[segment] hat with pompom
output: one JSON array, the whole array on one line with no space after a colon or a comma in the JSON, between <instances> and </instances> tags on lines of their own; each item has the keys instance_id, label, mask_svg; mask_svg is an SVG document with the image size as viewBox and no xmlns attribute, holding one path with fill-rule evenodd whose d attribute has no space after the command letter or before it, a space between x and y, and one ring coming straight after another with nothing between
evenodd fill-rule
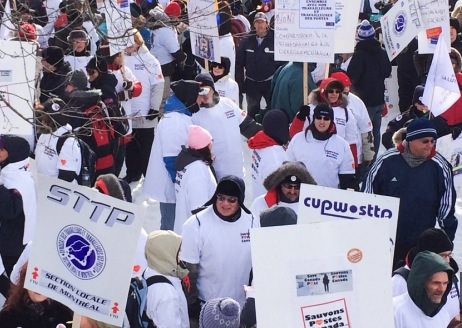
<instances>
[{"instance_id":1,"label":"hat with pompom","mask_svg":"<svg viewBox=\"0 0 462 328\"><path fill-rule=\"evenodd\" d=\"M240 322L240 304L231 298L215 298L207 301L200 312L199 323L199 328L239 328Z\"/></svg>"},{"instance_id":2,"label":"hat with pompom","mask_svg":"<svg viewBox=\"0 0 462 328\"><path fill-rule=\"evenodd\" d=\"M363 20L360 24L357 31L357 39L361 41L361 40L365 40L374 38L375 36L375 30L368 20Z\"/></svg>"}]
</instances>

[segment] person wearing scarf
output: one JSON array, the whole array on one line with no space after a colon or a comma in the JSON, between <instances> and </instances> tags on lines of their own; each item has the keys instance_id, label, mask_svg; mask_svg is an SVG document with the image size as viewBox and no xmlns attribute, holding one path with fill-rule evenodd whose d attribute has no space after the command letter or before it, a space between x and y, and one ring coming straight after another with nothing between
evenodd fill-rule
<instances>
[{"instance_id":1,"label":"person wearing scarf","mask_svg":"<svg viewBox=\"0 0 462 328\"><path fill-rule=\"evenodd\" d=\"M453 179L452 166L444 157L435 150L435 146L437 135L433 122L424 118L416 118L407 126L405 140L398 144L396 148L390 149L380 156L371 167L362 186L362 190L367 193L396 197L400 199L396 239L393 264L395 270L408 252L416 243L421 233L427 229L434 227L437 222L453 242L459 221L454 215L456 196Z\"/></svg>"}]
</instances>

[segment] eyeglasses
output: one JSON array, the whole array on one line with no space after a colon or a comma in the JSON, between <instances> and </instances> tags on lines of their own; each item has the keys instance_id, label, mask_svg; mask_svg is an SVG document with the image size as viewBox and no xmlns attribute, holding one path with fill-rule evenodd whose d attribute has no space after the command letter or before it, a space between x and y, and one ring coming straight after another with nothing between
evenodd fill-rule
<instances>
[{"instance_id":1,"label":"eyeglasses","mask_svg":"<svg viewBox=\"0 0 462 328\"><path fill-rule=\"evenodd\" d=\"M214 63L213 65L212 63L212 68L224 69L224 66L223 65L218 63Z\"/></svg>"},{"instance_id":2,"label":"eyeglasses","mask_svg":"<svg viewBox=\"0 0 462 328\"><path fill-rule=\"evenodd\" d=\"M221 202L227 201L228 203L233 204L237 203L238 199L237 197L233 196L228 196L220 194L217 194L217 200Z\"/></svg>"},{"instance_id":3,"label":"eyeglasses","mask_svg":"<svg viewBox=\"0 0 462 328\"><path fill-rule=\"evenodd\" d=\"M300 190L300 185L298 184L297 184L284 183L280 185L285 189L287 189L292 190L290 189Z\"/></svg>"},{"instance_id":4,"label":"eyeglasses","mask_svg":"<svg viewBox=\"0 0 462 328\"><path fill-rule=\"evenodd\" d=\"M325 91L329 94L335 93L337 94L341 94L342 92L340 90L334 89L330 89Z\"/></svg>"},{"instance_id":5,"label":"eyeglasses","mask_svg":"<svg viewBox=\"0 0 462 328\"><path fill-rule=\"evenodd\" d=\"M330 117L324 116L316 116L315 119L317 120L330 121L331 119Z\"/></svg>"},{"instance_id":6,"label":"eyeglasses","mask_svg":"<svg viewBox=\"0 0 462 328\"><path fill-rule=\"evenodd\" d=\"M90 76L96 73L96 70L92 69L86 69L87 74Z\"/></svg>"}]
</instances>

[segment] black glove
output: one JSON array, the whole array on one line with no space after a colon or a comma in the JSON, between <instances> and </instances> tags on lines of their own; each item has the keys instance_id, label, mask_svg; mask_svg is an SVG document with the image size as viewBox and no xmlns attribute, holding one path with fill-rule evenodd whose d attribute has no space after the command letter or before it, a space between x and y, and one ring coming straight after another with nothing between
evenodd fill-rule
<instances>
[{"instance_id":1,"label":"black glove","mask_svg":"<svg viewBox=\"0 0 462 328\"><path fill-rule=\"evenodd\" d=\"M159 111L154 109L150 109L147 116L146 117L147 120L153 120L158 117L160 116L160 115Z\"/></svg>"},{"instance_id":2,"label":"black glove","mask_svg":"<svg viewBox=\"0 0 462 328\"><path fill-rule=\"evenodd\" d=\"M297 118L303 121L305 121L307 117L310 110L310 106L306 105L302 105L300 108L298 113L296 114Z\"/></svg>"},{"instance_id":3,"label":"black glove","mask_svg":"<svg viewBox=\"0 0 462 328\"><path fill-rule=\"evenodd\" d=\"M451 132L453 140L457 139L460 135L462 133L462 129L459 127L455 127L451 129Z\"/></svg>"}]
</instances>

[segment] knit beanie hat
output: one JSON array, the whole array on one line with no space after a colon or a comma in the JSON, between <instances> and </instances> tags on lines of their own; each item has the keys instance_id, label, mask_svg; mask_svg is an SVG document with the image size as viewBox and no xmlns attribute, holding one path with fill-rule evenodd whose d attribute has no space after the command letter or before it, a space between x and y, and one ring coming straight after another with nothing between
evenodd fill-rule
<instances>
[{"instance_id":1,"label":"knit beanie hat","mask_svg":"<svg viewBox=\"0 0 462 328\"><path fill-rule=\"evenodd\" d=\"M20 39L28 41L32 41L37 39L37 35L35 26L33 24L27 23L24 22L19 25L18 36Z\"/></svg>"},{"instance_id":2,"label":"knit beanie hat","mask_svg":"<svg viewBox=\"0 0 462 328\"><path fill-rule=\"evenodd\" d=\"M188 129L188 138L187 136L188 143L188 147L193 149L198 150L202 149L208 146L212 141L212 136L209 131L199 126L195 125L190 125Z\"/></svg>"},{"instance_id":3,"label":"knit beanie hat","mask_svg":"<svg viewBox=\"0 0 462 328\"><path fill-rule=\"evenodd\" d=\"M66 125L69 121L69 117L63 114L66 107L66 103L62 99L58 98L48 98L43 105L43 110L49 119L56 128Z\"/></svg>"},{"instance_id":4,"label":"knit beanie hat","mask_svg":"<svg viewBox=\"0 0 462 328\"><path fill-rule=\"evenodd\" d=\"M364 40L371 39L375 37L375 30L368 20L363 20L360 24L357 31L357 37L359 41Z\"/></svg>"},{"instance_id":5,"label":"knit beanie hat","mask_svg":"<svg viewBox=\"0 0 462 328\"><path fill-rule=\"evenodd\" d=\"M233 175L229 175L222 178L219 182L217 186L214 194L211 199L204 204L204 206L209 206L215 203L217 198L217 194L222 194L224 195L237 197L240 206L242 210L244 210L248 214L252 213L244 206L245 192L245 185L244 181L240 178Z\"/></svg>"},{"instance_id":6,"label":"knit beanie hat","mask_svg":"<svg viewBox=\"0 0 462 328\"><path fill-rule=\"evenodd\" d=\"M263 227L290 225L297 224L297 215L294 210L288 207L276 205L272 207L261 212L260 217L260 226Z\"/></svg>"},{"instance_id":7,"label":"knit beanie hat","mask_svg":"<svg viewBox=\"0 0 462 328\"><path fill-rule=\"evenodd\" d=\"M329 105L324 103L321 103L317 105L314 110L314 117L321 116L329 117L331 120L332 122L334 118L333 110Z\"/></svg>"},{"instance_id":8,"label":"knit beanie hat","mask_svg":"<svg viewBox=\"0 0 462 328\"><path fill-rule=\"evenodd\" d=\"M87 89L88 81L86 74L81 70L70 71L66 76L66 80L65 84L71 84L78 90L85 90Z\"/></svg>"},{"instance_id":9,"label":"knit beanie hat","mask_svg":"<svg viewBox=\"0 0 462 328\"><path fill-rule=\"evenodd\" d=\"M99 72L104 73L108 72L107 63L105 59L101 57L95 56L89 60L89 61L86 66L86 69L94 69L98 71Z\"/></svg>"},{"instance_id":10,"label":"knit beanie hat","mask_svg":"<svg viewBox=\"0 0 462 328\"><path fill-rule=\"evenodd\" d=\"M440 253L448 251L452 251L454 246L453 244L443 229L431 228L424 231L419 237L417 244L417 250L418 252L426 250L436 253Z\"/></svg>"},{"instance_id":11,"label":"knit beanie hat","mask_svg":"<svg viewBox=\"0 0 462 328\"><path fill-rule=\"evenodd\" d=\"M198 111L199 107L196 102L200 89L200 83L192 80L180 80L171 83L170 87L174 93L177 98L189 109L189 111L193 113Z\"/></svg>"},{"instance_id":12,"label":"knit beanie hat","mask_svg":"<svg viewBox=\"0 0 462 328\"><path fill-rule=\"evenodd\" d=\"M199 320L199 328L239 328L240 322L240 304L231 298L216 298L210 300L205 303L201 310Z\"/></svg>"},{"instance_id":13,"label":"knit beanie hat","mask_svg":"<svg viewBox=\"0 0 462 328\"><path fill-rule=\"evenodd\" d=\"M152 232L148 235L145 247L145 256L149 267L164 275L174 276L180 278L180 279L184 277L188 274L188 270L178 264L178 255L181 244L181 236L172 231L166 230L158 230Z\"/></svg>"},{"instance_id":14,"label":"knit beanie hat","mask_svg":"<svg viewBox=\"0 0 462 328\"><path fill-rule=\"evenodd\" d=\"M164 10L165 13L171 18L177 18L181 16L181 8L177 1L170 1L166 6Z\"/></svg>"},{"instance_id":15,"label":"knit beanie hat","mask_svg":"<svg viewBox=\"0 0 462 328\"><path fill-rule=\"evenodd\" d=\"M427 137L431 137L435 139L437 138L437 133L433 123L429 120L424 118L417 118L413 120L407 127L406 134L406 141L410 141L418 139Z\"/></svg>"},{"instance_id":16,"label":"knit beanie hat","mask_svg":"<svg viewBox=\"0 0 462 328\"><path fill-rule=\"evenodd\" d=\"M449 21L450 25L450 27L452 27L457 31L455 32L460 33L460 24L457 18L453 17L451 17Z\"/></svg>"},{"instance_id":17,"label":"knit beanie hat","mask_svg":"<svg viewBox=\"0 0 462 328\"><path fill-rule=\"evenodd\" d=\"M62 64L64 60L64 53L62 49L62 48L55 46L51 46L43 50L42 55L43 59L48 63L51 65L55 66L59 64Z\"/></svg>"},{"instance_id":18,"label":"knit beanie hat","mask_svg":"<svg viewBox=\"0 0 462 328\"><path fill-rule=\"evenodd\" d=\"M212 88L215 92L215 85L212 76L208 73L200 73L202 74L198 74L195 78L195 81L200 82L200 86L202 87L204 86L208 86Z\"/></svg>"},{"instance_id":19,"label":"knit beanie hat","mask_svg":"<svg viewBox=\"0 0 462 328\"><path fill-rule=\"evenodd\" d=\"M289 126L287 115L283 111L276 109L268 110L267 114L264 117L262 123L264 133L270 137L281 145L287 144L289 139L288 124Z\"/></svg>"},{"instance_id":20,"label":"knit beanie hat","mask_svg":"<svg viewBox=\"0 0 462 328\"><path fill-rule=\"evenodd\" d=\"M330 77L341 82L342 83L344 88L347 87L351 87L352 84L350 79L346 73L342 71L338 71L331 74Z\"/></svg>"},{"instance_id":21,"label":"knit beanie hat","mask_svg":"<svg viewBox=\"0 0 462 328\"><path fill-rule=\"evenodd\" d=\"M18 162L23 160L29 157L30 153L30 146L26 139L22 137L14 135L0 135L0 149L6 149L8 153L8 157L5 162L12 163Z\"/></svg>"},{"instance_id":22,"label":"knit beanie hat","mask_svg":"<svg viewBox=\"0 0 462 328\"><path fill-rule=\"evenodd\" d=\"M419 99L423 96L424 90L424 86L418 85L415 88L413 95L412 104L413 106L415 103L419 103L422 104L421 99Z\"/></svg>"},{"instance_id":23,"label":"knit beanie hat","mask_svg":"<svg viewBox=\"0 0 462 328\"><path fill-rule=\"evenodd\" d=\"M94 187L102 193L114 197L118 199L127 201L131 202L131 191L129 185L128 186L129 190L126 190L126 186L122 185L122 182L127 183L123 180L118 178L114 174L110 173L111 174L103 174L98 176L95 183Z\"/></svg>"}]
</instances>

